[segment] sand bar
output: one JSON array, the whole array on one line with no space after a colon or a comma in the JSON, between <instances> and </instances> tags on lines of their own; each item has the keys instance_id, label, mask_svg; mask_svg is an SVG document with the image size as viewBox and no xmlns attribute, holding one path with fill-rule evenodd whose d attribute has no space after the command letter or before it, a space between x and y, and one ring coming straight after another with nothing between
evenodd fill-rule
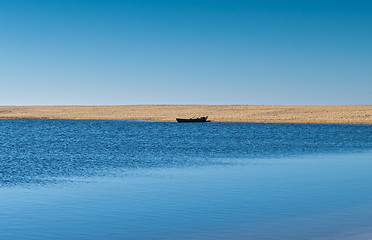
<instances>
[{"instance_id":1,"label":"sand bar","mask_svg":"<svg viewBox=\"0 0 372 240\"><path fill-rule=\"evenodd\" d=\"M216 122L238 122L283 123L326 123L349 124L372 124L372 105L348 105L326 106L292 106L270 105L112 105L108 106L0 106L0 119L86 119L109 120L140 120L163 121L175 121L176 117L188 118L193 116L208 115L210 120Z\"/></svg>"}]
</instances>

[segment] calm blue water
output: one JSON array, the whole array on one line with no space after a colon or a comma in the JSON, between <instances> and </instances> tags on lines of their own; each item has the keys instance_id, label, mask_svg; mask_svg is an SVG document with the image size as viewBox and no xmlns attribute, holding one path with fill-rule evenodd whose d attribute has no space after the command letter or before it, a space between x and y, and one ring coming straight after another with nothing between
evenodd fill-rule
<instances>
[{"instance_id":1,"label":"calm blue water","mask_svg":"<svg viewBox=\"0 0 372 240\"><path fill-rule=\"evenodd\" d=\"M222 123L184 124L161 122L121 121L21 120L0 120L0 239L265 239L369 239L372 235L372 125L333 125Z\"/></svg>"}]
</instances>

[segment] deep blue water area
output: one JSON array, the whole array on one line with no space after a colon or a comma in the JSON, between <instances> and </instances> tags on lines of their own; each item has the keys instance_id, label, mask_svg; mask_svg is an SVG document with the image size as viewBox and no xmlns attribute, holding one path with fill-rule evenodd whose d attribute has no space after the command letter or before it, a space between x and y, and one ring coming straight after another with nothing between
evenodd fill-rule
<instances>
[{"instance_id":1,"label":"deep blue water area","mask_svg":"<svg viewBox=\"0 0 372 240\"><path fill-rule=\"evenodd\" d=\"M287 124L235 123L189 123L130 121L56 120L0 120L0 239L234 239L351 239L362 236L372 236L372 125Z\"/></svg>"},{"instance_id":2,"label":"deep blue water area","mask_svg":"<svg viewBox=\"0 0 372 240\"><path fill-rule=\"evenodd\" d=\"M309 154L341 153L358 152L372 149L372 127L365 125L335 125L281 124L215 123L199 124L181 124L165 122L115 121L35 120L1 120L0 125L0 185L7 185L48 180L53 177L90 176L111 171L116 168L126 168L130 169L143 168L180 167L226 164L230 164L226 159L233 158L248 159L257 158L280 157Z\"/></svg>"}]
</instances>

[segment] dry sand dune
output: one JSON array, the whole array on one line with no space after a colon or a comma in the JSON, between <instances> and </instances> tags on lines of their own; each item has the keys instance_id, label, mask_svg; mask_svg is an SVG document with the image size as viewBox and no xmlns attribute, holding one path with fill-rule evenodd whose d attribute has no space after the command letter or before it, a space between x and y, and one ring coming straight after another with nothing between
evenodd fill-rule
<instances>
[{"instance_id":1,"label":"dry sand dune","mask_svg":"<svg viewBox=\"0 0 372 240\"><path fill-rule=\"evenodd\" d=\"M309 106L249 105L115 105L113 106L0 106L0 119L100 119L123 120L142 120L165 121L175 121L175 117L183 117L187 118L192 116L207 115L211 121L220 122L243 122L300 123L334 123L357 124L372 124L372 105Z\"/></svg>"}]
</instances>

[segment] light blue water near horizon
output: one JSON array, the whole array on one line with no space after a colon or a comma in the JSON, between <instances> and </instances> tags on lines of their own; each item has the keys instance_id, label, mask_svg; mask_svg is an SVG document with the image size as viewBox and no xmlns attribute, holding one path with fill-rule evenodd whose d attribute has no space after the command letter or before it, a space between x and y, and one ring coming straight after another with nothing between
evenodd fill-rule
<instances>
[{"instance_id":1,"label":"light blue water near horizon","mask_svg":"<svg viewBox=\"0 0 372 240\"><path fill-rule=\"evenodd\" d=\"M167 122L64 120L0 120L0 239L234 239L344 239L366 233L372 233L372 125L222 123L182 124Z\"/></svg>"}]
</instances>

